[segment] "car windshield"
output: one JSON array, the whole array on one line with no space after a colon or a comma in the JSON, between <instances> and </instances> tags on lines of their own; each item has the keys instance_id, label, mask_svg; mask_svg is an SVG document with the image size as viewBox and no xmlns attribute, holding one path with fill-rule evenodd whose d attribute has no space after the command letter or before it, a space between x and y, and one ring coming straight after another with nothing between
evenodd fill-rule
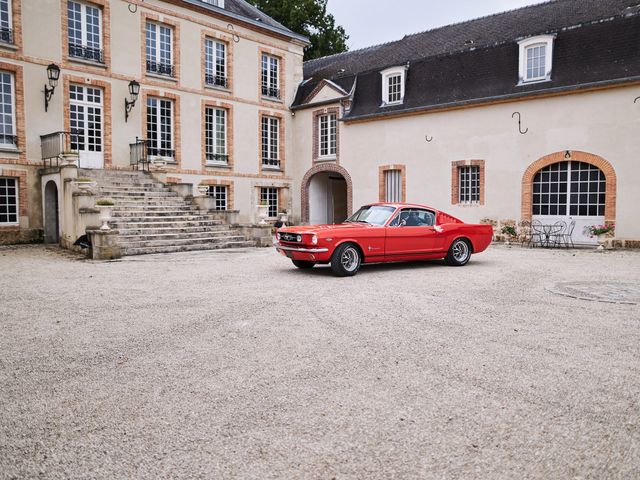
<instances>
[{"instance_id":1,"label":"car windshield","mask_svg":"<svg viewBox=\"0 0 640 480\"><path fill-rule=\"evenodd\" d=\"M351 223L366 223L374 225L384 225L396 209L394 207L386 206L365 206L360 209L345 222Z\"/></svg>"}]
</instances>

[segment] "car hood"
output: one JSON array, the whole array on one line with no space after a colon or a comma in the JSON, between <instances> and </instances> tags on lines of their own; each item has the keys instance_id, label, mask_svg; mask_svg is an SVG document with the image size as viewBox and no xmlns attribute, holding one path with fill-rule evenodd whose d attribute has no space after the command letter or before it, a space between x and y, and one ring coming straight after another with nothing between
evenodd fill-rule
<instances>
[{"instance_id":1,"label":"car hood","mask_svg":"<svg viewBox=\"0 0 640 480\"><path fill-rule=\"evenodd\" d=\"M341 224L314 225L306 226L299 226L285 227L278 230L279 232L284 233L311 234L317 234L323 232L348 231L349 230L367 228L377 227L376 225L372 225L361 223L345 223Z\"/></svg>"}]
</instances>

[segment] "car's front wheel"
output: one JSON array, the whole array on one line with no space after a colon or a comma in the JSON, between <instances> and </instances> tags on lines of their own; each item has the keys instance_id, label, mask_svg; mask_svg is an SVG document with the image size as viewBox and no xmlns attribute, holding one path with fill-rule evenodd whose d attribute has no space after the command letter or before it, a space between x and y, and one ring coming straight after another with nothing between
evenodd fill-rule
<instances>
[{"instance_id":1,"label":"car's front wheel","mask_svg":"<svg viewBox=\"0 0 640 480\"><path fill-rule=\"evenodd\" d=\"M331 257L331 268L336 275L342 277L352 276L356 274L361 266L362 258L360 251L354 244L349 243L338 246Z\"/></svg>"},{"instance_id":2,"label":"car's front wheel","mask_svg":"<svg viewBox=\"0 0 640 480\"><path fill-rule=\"evenodd\" d=\"M302 261L296 260L292 260L292 262L297 268L302 269L312 269L317 264L314 262Z\"/></svg>"},{"instance_id":3,"label":"car's front wheel","mask_svg":"<svg viewBox=\"0 0 640 480\"><path fill-rule=\"evenodd\" d=\"M448 252L447 256L445 257L445 261L448 265L453 266L462 266L466 265L469 261L471 257L471 247L469 242L465 239L456 239L451 245Z\"/></svg>"}]
</instances>

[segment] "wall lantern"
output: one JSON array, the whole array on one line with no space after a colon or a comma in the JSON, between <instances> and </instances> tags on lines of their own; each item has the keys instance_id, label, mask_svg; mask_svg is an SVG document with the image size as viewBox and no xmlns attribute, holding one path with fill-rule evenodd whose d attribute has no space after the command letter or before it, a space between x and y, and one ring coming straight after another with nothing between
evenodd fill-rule
<instances>
[{"instance_id":1,"label":"wall lantern","mask_svg":"<svg viewBox=\"0 0 640 480\"><path fill-rule=\"evenodd\" d=\"M57 65L52 63L47 68L47 75L48 79L49 87L45 84L44 90L45 104L45 113L48 109L48 105L53 95L59 79L60 73L60 69Z\"/></svg>"},{"instance_id":2,"label":"wall lantern","mask_svg":"<svg viewBox=\"0 0 640 480\"><path fill-rule=\"evenodd\" d=\"M125 98L125 122L129 121L128 120L129 113L135 105L140 89L140 85L137 81L133 80L129 82L128 88L131 100L130 101Z\"/></svg>"}]
</instances>

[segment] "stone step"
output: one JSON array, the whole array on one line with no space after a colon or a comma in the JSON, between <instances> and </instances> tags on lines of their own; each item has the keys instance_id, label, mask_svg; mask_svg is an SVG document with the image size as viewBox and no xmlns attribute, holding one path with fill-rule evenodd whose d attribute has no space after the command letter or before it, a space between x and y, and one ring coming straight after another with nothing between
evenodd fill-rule
<instances>
[{"instance_id":1,"label":"stone step","mask_svg":"<svg viewBox=\"0 0 640 480\"><path fill-rule=\"evenodd\" d=\"M211 232L226 232L231 231L227 225L204 225L157 227L149 227L143 226L137 227L129 226L125 227L120 224L117 228L121 236L141 235L142 236L149 235L180 234L184 233L185 234Z\"/></svg>"},{"instance_id":2,"label":"stone step","mask_svg":"<svg viewBox=\"0 0 640 480\"><path fill-rule=\"evenodd\" d=\"M114 212L123 211L123 212L134 211L154 212L159 211L186 211L194 213L199 213L200 211L192 205L186 204L177 204L174 202L161 203L149 202L134 202L122 203L116 202L116 206L114 208Z\"/></svg>"},{"instance_id":3,"label":"stone step","mask_svg":"<svg viewBox=\"0 0 640 480\"><path fill-rule=\"evenodd\" d=\"M158 217L146 217L112 217L110 223L118 225L128 225L137 224L149 226L176 226L177 229L180 225L194 226L207 225L223 225L222 221L210 217L196 216Z\"/></svg>"},{"instance_id":4,"label":"stone step","mask_svg":"<svg viewBox=\"0 0 640 480\"><path fill-rule=\"evenodd\" d=\"M244 236L222 235L210 235L205 237L193 238L177 238L165 240L158 239L146 240L124 240L120 241L121 246L126 249L130 248L151 247L176 246L203 244L213 244L223 242L238 242L245 241Z\"/></svg>"},{"instance_id":5,"label":"stone step","mask_svg":"<svg viewBox=\"0 0 640 480\"><path fill-rule=\"evenodd\" d=\"M181 216L188 217L198 217L198 219L206 219L211 218L210 216L201 214L197 211L174 209L140 210L133 210L119 209L116 207L112 213L112 218L136 218L159 217L170 217L165 219L169 222L169 218L178 220Z\"/></svg>"},{"instance_id":6,"label":"stone step","mask_svg":"<svg viewBox=\"0 0 640 480\"><path fill-rule=\"evenodd\" d=\"M251 241L241 241L239 242L234 241L230 242L223 242L212 244L200 244L176 246L146 247L137 247L123 248L123 254L127 256L151 254L174 253L186 252L193 251L212 250L255 247L255 243Z\"/></svg>"},{"instance_id":7,"label":"stone step","mask_svg":"<svg viewBox=\"0 0 640 480\"><path fill-rule=\"evenodd\" d=\"M123 198L134 197L157 198L183 198L174 192L170 191L157 189L158 190L137 190L139 189L120 190L106 189L102 188L99 192L101 195L105 195Z\"/></svg>"},{"instance_id":8,"label":"stone step","mask_svg":"<svg viewBox=\"0 0 640 480\"><path fill-rule=\"evenodd\" d=\"M238 235L238 231L234 231L227 229L218 229L216 230L205 230L201 232L192 232L160 233L136 234L123 234L123 230L119 230L120 234L119 238L123 244L127 244L139 242L162 241L183 241L218 238L225 238L232 237L235 239L244 237Z\"/></svg>"}]
</instances>

